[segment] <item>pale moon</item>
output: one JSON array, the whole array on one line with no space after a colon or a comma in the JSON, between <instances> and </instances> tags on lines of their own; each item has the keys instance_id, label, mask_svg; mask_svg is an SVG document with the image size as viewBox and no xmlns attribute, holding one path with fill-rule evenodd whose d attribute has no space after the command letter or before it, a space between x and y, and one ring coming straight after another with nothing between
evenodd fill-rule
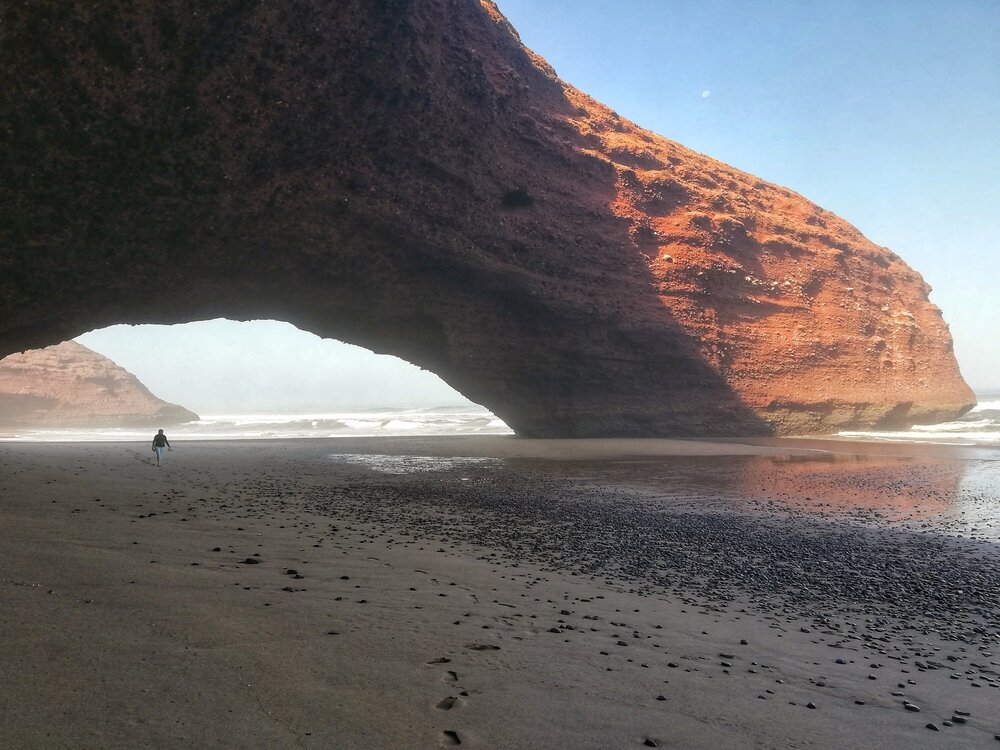
<instances>
[{"instance_id":1,"label":"pale moon","mask_svg":"<svg viewBox=\"0 0 1000 750\"><path fill-rule=\"evenodd\" d=\"M704 98L708 98L711 94L711 90L705 90L701 91L701 97Z\"/></svg>"}]
</instances>

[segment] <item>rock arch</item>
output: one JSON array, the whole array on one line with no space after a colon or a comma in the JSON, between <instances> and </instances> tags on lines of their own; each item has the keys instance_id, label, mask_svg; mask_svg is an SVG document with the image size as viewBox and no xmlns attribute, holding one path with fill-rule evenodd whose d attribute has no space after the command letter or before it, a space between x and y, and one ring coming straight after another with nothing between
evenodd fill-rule
<instances>
[{"instance_id":1,"label":"rock arch","mask_svg":"<svg viewBox=\"0 0 1000 750\"><path fill-rule=\"evenodd\" d=\"M951 337L920 276L843 221L796 195L646 132L561 81L546 63L521 45L516 33L489 0L312 0L294 5L248 2L70 2L11 5L0 28L0 59L9 85L1 105L7 151L0 168L0 354L46 345L116 322L180 322L215 317L280 319L315 333L400 356L432 371L526 436L724 435L819 431L953 417L974 402L951 353Z\"/></svg>"}]
</instances>

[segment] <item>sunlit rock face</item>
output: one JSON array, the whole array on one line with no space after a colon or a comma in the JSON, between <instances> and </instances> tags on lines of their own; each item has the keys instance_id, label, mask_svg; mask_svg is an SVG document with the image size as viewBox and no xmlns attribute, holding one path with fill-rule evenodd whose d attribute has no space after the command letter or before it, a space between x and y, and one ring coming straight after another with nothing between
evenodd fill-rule
<instances>
[{"instance_id":1,"label":"sunlit rock face","mask_svg":"<svg viewBox=\"0 0 1000 750\"><path fill-rule=\"evenodd\" d=\"M509 22L486 0L316 0L292 4L225 1L136 3L67 1L58 6L27 2L7 7L0 30L0 59L11 91L5 102L5 155L0 164L0 353L36 347L115 323L180 322L216 317L281 319L310 331L399 356L433 371L526 436L721 435L821 432L952 418L974 403L955 363L949 332L920 275L847 223L797 195L643 130L558 79L547 63L523 47Z\"/></svg>"},{"instance_id":2,"label":"sunlit rock face","mask_svg":"<svg viewBox=\"0 0 1000 750\"><path fill-rule=\"evenodd\" d=\"M107 358L75 342L66 342L57 345L10 356L0 360L0 427L60 427L161 426L197 420L197 415L177 405L168 403L154 396L136 377Z\"/></svg>"}]
</instances>

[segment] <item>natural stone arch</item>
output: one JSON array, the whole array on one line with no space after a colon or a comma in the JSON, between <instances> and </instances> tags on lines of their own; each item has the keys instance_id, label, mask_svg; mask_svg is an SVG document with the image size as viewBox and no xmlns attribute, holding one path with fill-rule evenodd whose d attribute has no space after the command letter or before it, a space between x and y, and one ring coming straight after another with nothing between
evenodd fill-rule
<instances>
[{"instance_id":1,"label":"natural stone arch","mask_svg":"<svg viewBox=\"0 0 1000 750\"><path fill-rule=\"evenodd\" d=\"M0 354L43 345L116 322L181 322L214 317L279 319L318 334L396 355L432 371L526 436L766 434L937 419L958 414L973 401L952 356L950 335L919 276L844 222L798 196L640 129L559 80L545 62L526 49L492 3L478 0L314 0L293 6L256 2L94 4L79 1L11 6L0 29L0 61L9 84L1 107L9 153L0 166Z\"/></svg>"}]
</instances>

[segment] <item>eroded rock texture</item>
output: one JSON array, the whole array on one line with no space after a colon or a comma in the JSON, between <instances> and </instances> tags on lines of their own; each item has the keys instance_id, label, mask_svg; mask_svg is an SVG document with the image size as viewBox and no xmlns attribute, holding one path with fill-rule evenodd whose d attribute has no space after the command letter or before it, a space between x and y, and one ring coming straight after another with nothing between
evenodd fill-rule
<instances>
[{"instance_id":1,"label":"eroded rock texture","mask_svg":"<svg viewBox=\"0 0 1000 750\"><path fill-rule=\"evenodd\" d=\"M558 79L546 63L526 49L496 7L485 0L305 0L294 4L228 0L91 3L70 1L7 4L0 30L0 54L5 75L0 264L0 353L35 347L113 323L178 322L214 317L282 319L319 334L400 356L435 372L526 436L723 435L812 432L953 418L974 402L957 369L947 328L920 275L840 219L799 196L643 130Z\"/></svg>"},{"instance_id":2,"label":"eroded rock texture","mask_svg":"<svg viewBox=\"0 0 1000 750\"><path fill-rule=\"evenodd\" d=\"M177 405L168 403L156 397L132 374L109 359L75 342L70 341L38 350L8 356L0 361L0 427L129 426L156 426L176 424L199 419L197 415Z\"/></svg>"}]
</instances>

